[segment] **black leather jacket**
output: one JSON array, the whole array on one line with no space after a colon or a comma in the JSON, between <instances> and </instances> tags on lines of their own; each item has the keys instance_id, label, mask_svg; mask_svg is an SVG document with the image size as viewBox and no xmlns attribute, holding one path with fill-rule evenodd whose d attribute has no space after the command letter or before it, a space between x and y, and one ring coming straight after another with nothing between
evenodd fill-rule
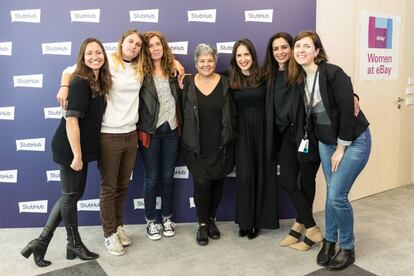
<instances>
[{"instance_id":1,"label":"black leather jacket","mask_svg":"<svg viewBox=\"0 0 414 276\"><path fill-rule=\"evenodd\" d=\"M194 76L187 76L184 80L184 86L182 98L183 129L182 140L182 146L191 152L200 153L199 123L198 106L194 80ZM234 147L234 143L236 135L236 111L233 99L229 90L229 86L227 77L221 76L221 81L223 89L222 127L221 138L221 146L224 150L224 153L229 152L234 152L234 150L229 151L228 147Z\"/></svg>"},{"instance_id":2,"label":"black leather jacket","mask_svg":"<svg viewBox=\"0 0 414 276\"><path fill-rule=\"evenodd\" d=\"M146 78L141 88L140 93L139 118L138 125L138 129L145 132L149 134L154 134L156 130L156 126L158 118L160 106L156 89L154 81L152 78ZM181 124L180 101L180 93L178 93L178 84L176 78L170 77L169 81L171 92L175 100L176 108L176 116L178 127L179 133L181 128L182 122Z\"/></svg>"}]
</instances>

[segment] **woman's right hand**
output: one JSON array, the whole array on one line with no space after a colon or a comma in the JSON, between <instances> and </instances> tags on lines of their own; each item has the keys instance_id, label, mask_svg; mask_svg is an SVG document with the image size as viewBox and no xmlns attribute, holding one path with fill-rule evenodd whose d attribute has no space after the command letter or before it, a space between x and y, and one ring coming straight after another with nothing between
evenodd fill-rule
<instances>
[{"instance_id":1,"label":"woman's right hand","mask_svg":"<svg viewBox=\"0 0 414 276\"><path fill-rule=\"evenodd\" d=\"M82 157L75 156L72 161L71 165L70 166L74 171L78 171L82 170L83 164Z\"/></svg>"},{"instance_id":2,"label":"woman's right hand","mask_svg":"<svg viewBox=\"0 0 414 276\"><path fill-rule=\"evenodd\" d=\"M61 108L65 110L67 109L68 101L69 88L65 86L61 86L59 90L57 95L56 96L57 100L59 103Z\"/></svg>"}]
</instances>

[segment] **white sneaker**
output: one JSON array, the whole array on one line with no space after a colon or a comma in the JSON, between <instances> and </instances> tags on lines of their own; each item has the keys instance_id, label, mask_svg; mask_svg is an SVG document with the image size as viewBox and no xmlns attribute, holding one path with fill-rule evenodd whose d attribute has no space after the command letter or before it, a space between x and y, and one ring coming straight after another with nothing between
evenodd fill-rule
<instances>
[{"instance_id":1,"label":"white sneaker","mask_svg":"<svg viewBox=\"0 0 414 276\"><path fill-rule=\"evenodd\" d=\"M128 246L132 244L132 242L128 236L127 237L126 231L122 226L118 226L116 234L118 235L119 240L123 247L124 246Z\"/></svg>"},{"instance_id":2,"label":"white sneaker","mask_svg":"<svg viewBox=\"0 0 414 276\"><path fill-rule=\"evenodd\" d=\"M167 237L171 237L175 235L175 228L174 230L175 225L174 222L172 222L170 218L166 218L168 219L164 219L162 224L163 228L163 235Z\"/></svg>"},{"instance_id":3,"label":"white sneaker","mask_svg":"<svg viewBox=\"0 0 414 276\"><path fill-rule=\"evenodd\" d=\"M125 254L125 252L121 243L119 240L117 233L113 233L112 235L106 238L105 239L105 245L108 250L109 253L113 255L119 256Z\"/></svg>"},{"instance_id":4,"label":"white sneaker","mask_svg":"<svg viewBox=\"0 0 414 276\"><path fill-rule=\"evenodd\" d=\"M152 240L157 240L161 239L161 226L158 224L153 223L155 222L148 222L147 225L147 236Z\"/></svg>"}]
</instances>

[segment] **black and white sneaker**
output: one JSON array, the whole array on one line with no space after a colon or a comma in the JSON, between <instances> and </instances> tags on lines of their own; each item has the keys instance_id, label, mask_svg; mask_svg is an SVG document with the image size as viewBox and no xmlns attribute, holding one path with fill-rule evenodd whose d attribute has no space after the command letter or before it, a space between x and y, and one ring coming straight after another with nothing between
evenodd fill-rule
<instances>
[{"instance_id":1,"label":"black and white sneaker","mask_svg":"<svg viewBox=\"0 0 414 276\"><path fill-rule=\"evenodd\" d=\"M166 218L168 219L164 219L162 224L163 228L163 235L167 237L171 237L175 235L175 228L174 230L175 225L174 222L172 222L170 218Z\"/></svg>"},{"instance_id":2,"label":"black and white sneaker","mask_svg":"<svg viewBox=\"0 0 414 276\"><path fill-rule=\"evenodd\" d=\"M161 239L161 226L158 224L153 223L155 222L148 222L147 225L147 236L152 240L157 240Z\"/></svg>"}]
</instances>

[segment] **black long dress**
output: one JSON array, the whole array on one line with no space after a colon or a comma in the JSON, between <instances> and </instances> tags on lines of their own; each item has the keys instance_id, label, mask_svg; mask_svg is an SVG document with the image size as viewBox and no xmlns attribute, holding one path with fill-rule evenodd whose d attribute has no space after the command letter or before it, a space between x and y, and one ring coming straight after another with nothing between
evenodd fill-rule
<instances>
[{"instance_id":1,"label":"black long dress","mask_svg":"<svg viewBox=\"0 0 414 276\"><path fill-rule=\"evenodd\" d=\"M247 88L239 90L233 90L233 97L237 106L237 129L236 152L236 164L237 200L236 221L241 229L263 228L268 229L274 229L279 227L278 221L277 202L277 188L276 183L273 178L268 177L270 171L277 168L270 168L269 164L266 160L265 152L266 148L265 144L265 106L266 86L263 84L256 88Z\"/></svg>"}]
</instances>

